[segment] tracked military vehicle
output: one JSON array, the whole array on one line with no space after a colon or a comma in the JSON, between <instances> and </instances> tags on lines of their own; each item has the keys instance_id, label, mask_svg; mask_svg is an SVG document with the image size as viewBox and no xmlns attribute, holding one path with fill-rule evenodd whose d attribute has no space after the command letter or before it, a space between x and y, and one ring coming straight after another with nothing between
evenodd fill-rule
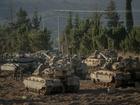
<instances>
[{"instance_id":1,"label":"tracked military vehicle","mask_svg":"<svg viewBox=\"0 0 140 105\"><path fill-rule=\"evenodd\" d=\"M43 67L43 63L38 69L39 70L34 70L36 71L32 74L35 75L25 79L24 82L23 82L27 90L35 90L39 92L40 94L40 90L42 93L42 87L43 89L43 94L49 94L61 92L78 92L80 84L79 77L78 77L73 74L73 70L71 69L70 62L65 59L61 59L51 60L51 59L49 60L53 62L50 62L49 66L45 66L45 68L41 68L42 65ZM54 59L54 57L51 58ZM40 81L37 80L39 79ZM43 81L45 82L40 82Z\"/></svg>"},{"instance_id":2,"label":"tracked military vehicle","mask_svg":"<svg viewBox=\"0 0 140 105\"><path fill-rule=\"evenodd\" d=\"M130 72L113 71L109 70L97 70L99 71L94 71L93 74L92 72L90 76L92 80L95 84L96 86L107 87L123 87L130 86L134 86L134 81L132 77Z\"/></svg>"},{"instance_id":3,"label":"tracked military vehicle","mask_svg":"<svg viewBox=\"0 0 140 105\"><path fill-rule=\"evenodd\" d=\"M120 57L117 57L115 53L113 56L107 52L108 53L99 53L105 61L102 66L95 67L94 70L92 70L90 74L90 79L96 84L94 85L101 86L106 87L111 86L115 87L130 86L135 86L135 72L132 70L136 69L133 67L135 63L134 62L132 59L124 59Z\"/></svg>"},{"instance_id":4,"label":"tracked military vehicle","mask_svg":"<svg viewBox=\"0 0 140 105\"><path fill-rule=\"evenodd\" d=\"M86 75L88 71L87 72L87 67L85 63L86 62L83 62L82 58L80 56L74 55L73 57L72 55L71 62L71 67L74 71L74 74L79 77L81 77L79 78L83 80L86 79Z\"/></svg>"},{"instance_id":5,"label":"tracked military vehicle","mask_svg":"<svg viewBox=\"0 0 140 105\"><path fill-rule=\"evenodd\" d=\"M87 78L90 79L90 74L98 69L102 67L109 66L109 63L111 63L117 60L117 53L113 50L106 50L102 51L96 50L93 54L85 59L84 62L87 66L88 70Z\"/></svg>"},{"instance_id":6,"label":"tracked military vehicle","mask_svg":"<svg viewBox=\"0 0 140 105\"><path fill-rule=\"evenodd\" d=\"M0 75L5 77L9 77L12 78L10 77L15 78L21 78L22 76L22 71L21 73L22 69L18 67L20 66L18 64L8 63L7 63L0 66Z\"/></svg>"},{"instance_id":7,"label":"tracked military vehicle","mask_svg":"<svg viewBox=\"0 0 140 105\"><path fill-rule=\"evenodd\" d=\"M21 67L19 68L22 68L23 73L27 75L27 74L30 75L34 72L34 70L36 67L38 61L35 59L31 57L20 57L15 59L10 63L17 64Z\"/></svg>"},{"instance_id":8,"label":"tracked military vehicle","mask_svg":"<svg viewBox=\"0 0 140 105\"><path fill-rule=\"evenodd\" d=\"M63 92L63 85L61 81L60 80L60 79L47 78L43 78L38 76L32 76L30 77L29 77L25 79L24 78L23 84L24 82L25 88L28 90L26 91L31 91L38 92L40 94L44 95L48 94L57 93Z\"/></svg>"},{"instance_id":9,"label":"tracked military vehicle","mask_svg":"<svg viewBox=\"0 0 140 105\"><path fill-rule=\"evenodd\" d=\"M0 71L11 71L12 72L16 70L16 68L20 65L17 64L7 63L2 65L1 65L0 69L2 70Z\"/></svg>"}]
</instances>

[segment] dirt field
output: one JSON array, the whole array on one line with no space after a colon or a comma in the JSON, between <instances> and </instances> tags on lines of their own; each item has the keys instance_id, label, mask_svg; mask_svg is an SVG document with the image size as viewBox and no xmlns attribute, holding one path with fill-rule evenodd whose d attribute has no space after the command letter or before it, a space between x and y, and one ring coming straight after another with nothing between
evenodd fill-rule
<instances>
[{"instance_id":1,"label":"dirt field","mask_svg":"<svg viewBox=\"0 0 140 105\"><path fill-rule=\"evenodd\" d=\"M24 87L22 83L22 81L15 81L9 78L4 79L3 77L0 77L0 105L140 105L140 91L137 90L132 88L122 89L115 89L113 93L107 93L107 89L100 89L94 88L94 85L89 81L81 81L81 88L79 92L77 93L72 94L72 93L59 94L46 96L40 96L36 94L30 93L26 93Z\"/></svg>"}]
</instances>

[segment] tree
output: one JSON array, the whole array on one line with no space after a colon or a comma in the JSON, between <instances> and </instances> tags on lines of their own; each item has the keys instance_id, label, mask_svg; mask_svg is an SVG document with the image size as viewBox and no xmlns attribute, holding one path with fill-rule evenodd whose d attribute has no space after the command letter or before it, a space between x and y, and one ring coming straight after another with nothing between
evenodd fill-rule
<instances>
[{"instance_id":1,"label":"tree","mask_svg":"<svg viewBox=\"0 0 140 105\"><path fill-rule=\"evenodd\" d=\"M29 52L30 50L29 41L28 34L31 29L31 23L29 17L28 19L28 15L26 11L21 8L20 9L17 13L17 19L15 25L16 23L16 29L18 37L17 35L17 37L19 41L19 46L20 46L19 50L21 50L18 52L24 53L25 52Z\"/></svg>"},{"instance_id":2,"label":"tree","mask_svg":"<svg viewBox=\"0 0 140 105\"><path fill-rule=\"evenodd\" d=\"M132 7L132 0L126 0L126 23L127 31L130 32L132 30L133 26L133 20Z\"/></svg>"},{"instance_id":3,"label":"tree","mask_svg":"<svg viewBox=\"0 0 140 105\"><path fill-rule=\"evenodd\" d=\"M102 28L101 23L101 14L97 13L94 15L93 22L93 24L90 20L91 28L90 26L91 33L90 31L92 42L93 47L92 50L98 49L97 40L97 36L98 38L101 33ZM99 44L99 46L100 46L100 45Z\"/></svg>"},{"instance_id":4,"label":"tree","mask_svg":"<svg viewBox=\"0 0 140 105\"><path fill-rule=\"evenodd\" d=\"M140 50L140 42L137 38L138 34L136 30L132 30L128 35L128 37L127 35L125 39L122 43L122 50L126 52L126 51L129 52L127 51L132 52L138 53Z\"/></svg>"},{"instance_id":5,"label":"tree","mask_svg":"<svg viewBox=\"0 0 140 105\"><path fill-rule=\"evenodd\" d=\"M107 7L107 11L108 11L106 15L107 15L108 22L107 25L108 27L106 32L108 40L108 48L112 48L118 50L120 49L120 45L121 41L125 39L126 33L125 27L121 24L120 19L120 17L116 11L116 6L114 0L110 0L109 6Z\"/></svg>"},{"instance_id":6,"label":"tree","mask_svg":"<svg viewBox=\"0 0 140 105\"><path fill-rule=\"evenodd\" d=\"M90 19L86 19L85 21L84 19L82 23L81 21L80 30L81 37L80 40L80 50L79 48L80 54L85 55L89 54L93 48L93 44L92 37L90 36L92 36L91 32L91 28Z\"/></svg>"},{"instance_id":7,"label":"tree","mask_svg":"<svg viewBox=\"0 0 140 105\"><path fill-rule=\"evenodd\" d=\"M80 46L80 42L81 38L80 30L79 26L80 28L80 19L78 13L75 17L74 26L73 24L72 38L72 53L73 53L77 54L79 50Z\"/></svg>"},{"instance_id":8,"label":"tree","mask_svg":"<svg viewBox=\"0 0 140 105\"><path fill-rule=\"evenodd\" d=\"M0 53L6 53L4 52L10 53L17 52L21 53L34 52L40 50L47 50L51 49L51 44L52 44L51 40L50 31L46 28L43 30L41 30L39 26L40 26L40 22L41 20L36 11L35 15L34 13L32 24L31 25L31 20L28 15L26 11L21 8L20 9L17 13L16 21L15 22L11 24L7 24L6 26L0 26L0 45L1 49ZM33 28L32 26L33 24Z\"/></svg>"},{"instance_id":9,"label":"tree","mask_svg":"<svg viewBox=\"0 0 140 105\"><path fill-rule=\"evenodd\" d=\"M123 25L119 25L115 28L113 28L112 33L113 37L112 35L114 42L114 49L119 50L121 48L120 44L125 38L127 34L125 27Z\"/></svg>"},{"instance_id":10,"label":"tree","mask_svg":"<svg viewBox=\"0 0 140 105\"><path fill-rule=\"evenodd\" d=\"M108 38L106 34L106 30L104 29L102 29L102 30L98 36L96 38L96 42L99 50L100 49L107 49L108 47Z\"/></svg>"},{"instance_id":11,"label":"tree","mask_svg":"<svg viewBox=\"0 0 140 105\"><path fill-rule=\"evenodd\" d=\"M51 35L50 30L49 32L47 28L45 28L41 33L39 37L41 43L40 46L40 50L50 50L52 46L51 47L52 41L51 43L51 38L50 33Z\"/></svg>"},{"instance_id":12,"label":"tree","mask_svg":"<svg viewBox=\"0 0 140 105\"><path fill-rule=\"evenodd\" d=\"M18 29L19 27L20 31L21 32L29 31L31 27L31 23L29 18L28 17L27 12L21 8L20 9L17 13L17 18L16 25Z\"/></svg>"},{"instance_id":13,"label":"tree","mask_svg":"<svg viewBox=\"0 0 140 105\"><path fill-rule=\"evenodd\" d=\"M65 41L67 48L66 46L67 50L65 51L68 51L67 54L71 54L72 52L72 45L71 47L72 43L72 38L73 26L72 17L72 13L70 12L68 17L67 24L66 26L64 35L65 39L66 43Z\"/></svg>"},{"instance_id":14,"label":"tree","mask_svg":"<svg viewBox=\"0 0 140 105\"><path fill-rule=\"evenodd\" d=\"M119 20L120 18L117 12L116 11L116 6L114 0L110 0L110 2L107 8L107 12L108 11L106 15L107 15L108 22L107 23L107 24L109 28L116 27L117 27L118 23L119 25Z\"/></svg>"},{"instance_id":15,"label":"tree","mask_svg":"<svg viewBox=\"0 0 140 105\"><path fill-rule=\"evenodd\" d=\"M34 29L38 30L40 27L41 19L42 18L38 16L38 12L36 11L35 11L33 16L32 19L32 25L33 29Z\"/></svg>"},{"instance_id":16,"label":"tree","mask_svg":"<svg viewBox=\"0 0 140 105\"><path fill-rule=\"evenodd\" d=\"M51 34L46 27L44 30L32 30L29 34L29 39L30 43L29 41L30 50L31 52L35 52L41 50L50 50L52 46L51 47L52 41L51 43L51 38L50 34Z\"/></svg>"}]
</instances>

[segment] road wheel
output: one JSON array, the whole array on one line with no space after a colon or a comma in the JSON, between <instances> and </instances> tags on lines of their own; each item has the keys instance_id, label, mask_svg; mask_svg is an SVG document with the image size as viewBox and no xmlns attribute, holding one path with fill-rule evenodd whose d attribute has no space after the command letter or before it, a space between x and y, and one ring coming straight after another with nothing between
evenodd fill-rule
<instances>
[{"instance_id":1,"label":"road wheel","mask_svg":"<svg viewBox=\"0 0 140 105\"><path fill-rule=\"evenodd\" d=\"M29 92L29 88L27 86L26 88L26 92Z\"/></svg>"},{"instance_id":2,"label":"road wheel","mask_svg":"<svg viewBox=\"0 0 140 105\"><path fill-rule=\"evenodd\" d=\"M46 88L42 88L44 89L39 90L39 94L44 95L46 95Z\"/></svg>"},{"instance_id":3,"label":"road wheel","mask_svg":"<svg viewBox=\"0 0 140 105\"><path fill-rule=\"evenodd\" d=\"M96 83L95 79L92 79L92 82L95 83Z\"/></svg>"},{"instance_id":4,"label":"road wheel","mask_svg":"<svg viewBox=\"0 0 140 105\"><path fill-rule=\"evenodd\" d=\"M79 90L79 86L76 86L75 88L75 92L76 94Z\"/></svg>"}]
</instances>

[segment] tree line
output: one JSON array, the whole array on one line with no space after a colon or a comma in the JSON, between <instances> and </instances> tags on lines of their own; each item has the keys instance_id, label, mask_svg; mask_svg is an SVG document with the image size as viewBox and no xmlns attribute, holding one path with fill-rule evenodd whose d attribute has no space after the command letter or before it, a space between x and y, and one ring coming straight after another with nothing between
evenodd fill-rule
<instances>
[{"instance_id":1,"label":"tree line","mask_svg":"<svg viewBox=\"0 0 140 105\"><path fill-rule=\"evenodd\" d=\"M41 22L41 16L39 16L37 11L36 10L31 18L30 18L26 11L21 8L20 9L16 15L16 20L14 22L10 22L6 25L1 25L0 28L0 49L1 47L0 53L6 53L4 52L11 53L16 52L21 53L30 52L34 52L40 50L46 50L51 49L51 39L50 32L47 28L47 27L43 29L40 28Z\"/></svg>"},{"instance_id":2,"label":"tree line","mask_svg":"<svg viewBox=\"0 0 140 105\"><path fill-rule=\"evenodd\" d=\"M67 24L63 33L61 36L61 42L60 40L61 45L61 49L63 53L68 54L81 54L86 55L92 53L94 50L99 49L113 49L119 51L128 52L139 53L140 51L140 27L134 27L133 25L132 6L131 7L132 0L126 0L126 12L125 25L124 22L120 20L120 17L116 10L116 6L114 1L112 0L110 0L110 2L107 8L107 11L110 11L105 14L106 21L107 19L107 24L102 24L102 16L104 16L100 13L96 13L92 16L85 19L81 19L77 13L74 17L72 13L69 13L68 19L67 20Z\"/></svg>"}]
</instances>

